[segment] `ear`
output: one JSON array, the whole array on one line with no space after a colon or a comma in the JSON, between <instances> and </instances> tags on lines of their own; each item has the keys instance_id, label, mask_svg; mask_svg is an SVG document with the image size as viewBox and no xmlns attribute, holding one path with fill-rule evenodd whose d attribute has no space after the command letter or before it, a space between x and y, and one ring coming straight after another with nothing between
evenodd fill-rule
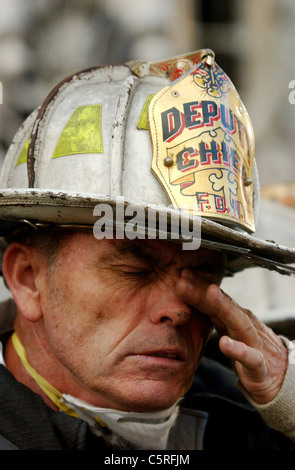
<instances>
[{"instance_id":1,"label":"ear","mask_svg":"<svg viewBox=\"0 0 295 470\"><path fill-rule=\"evenodd\" d=\"M42 255L36 256L36 248L17 242L13 242L7 248L3 258L2 268L5 279L13 297L19 312L28 320L34 322L40 319L42 315L40 300L40 293L38 287L38 277L41 271Z\"/></svg>"}]
</instances>

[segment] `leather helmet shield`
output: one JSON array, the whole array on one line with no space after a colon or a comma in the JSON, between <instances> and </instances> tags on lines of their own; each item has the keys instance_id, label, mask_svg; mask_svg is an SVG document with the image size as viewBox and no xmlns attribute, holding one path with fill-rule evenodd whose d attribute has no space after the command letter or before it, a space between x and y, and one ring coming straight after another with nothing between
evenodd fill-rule
<instances>
[{"instance_id":1,"label":"leather helmet shield","mask_svg":"<svg viewBox=\"0 0 295 470\"><path fill-rule=\"evenodd\" d=\"M166 191L175 208L188 208L189 212L216 220L228 225L236 225L249 232L255 232L253 208L253 180L254 138L251 122L246 110L229 78L215 62L211 66L202 60L198 65L163 89L153 97L148 110L148 116L153 150L152 170Z\"/></svg>"}]
</instances>

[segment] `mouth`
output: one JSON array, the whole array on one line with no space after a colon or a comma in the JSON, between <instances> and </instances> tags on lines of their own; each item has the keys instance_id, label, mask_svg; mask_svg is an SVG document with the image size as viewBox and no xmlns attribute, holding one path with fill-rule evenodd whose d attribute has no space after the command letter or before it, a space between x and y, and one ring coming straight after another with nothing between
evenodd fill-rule
<instances>
[{"instance_id":1,"label":"mouth","mask_svg":"<svg viewBox=\"0 0 295 470\"><path fill-rule=\"evenodd\" d=\"M181 361L181 362L185 361L185 354L181 351L161 350L157 351L149 351L141 352L139 355L147 357L156 358L161 358L176 361Z\"/></svg>"},{"instance_id":2,"label":"mouth","mask_svg":"<svg viewBox=\"0 0 295 470\"><path fill-rule=\"evenodd\" d=\"M156 352L158 353L145 354L148 356L156 357L160 357L169 359L180 360L180 358L178 354L164 353L160 353Z\"/></svg>"}]
</instances>

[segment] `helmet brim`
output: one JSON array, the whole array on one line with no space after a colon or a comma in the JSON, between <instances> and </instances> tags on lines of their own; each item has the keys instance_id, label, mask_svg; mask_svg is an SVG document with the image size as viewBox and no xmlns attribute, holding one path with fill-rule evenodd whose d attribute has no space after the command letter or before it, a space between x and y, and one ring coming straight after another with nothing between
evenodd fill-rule
<instances>
[{"instance_id":1,"label":"helmet brim","mask_svg":"<svg viewBox=\"0 0 295 470\"><path fill-rule=\"evenodd\" d=\"M99 204L107 204L115 210L118 199L90 193L76 193L35 189L8 189L0 191L0 237L8 237L18 230L26 228L30 225L36 229L42 228L53 227L64 229L93 231L94 226L98 218L94 213L94 208ZM295 267L291 265L295 262L295 250L270 241L266 241L224 225L204 217L197 217L200 224L200 246L217 251L221 251L227 254L227 274L231 275L250 267L258 266L289 275L295 273ZM144 209L145 213L150 209L155 211L155 206L149 206L144 203L133 201L124 201L125 206L132 204L133 209ZM178 238L173 237L167 230L167 239L173 242L186 243L187 239L180 233ZM163 208L159 206L156 211L174 215L180 212L171 209ZM163 234L156 233L154 238L163 238ZM194 216L187 216L192 224ZM139 229L144 231L146 227L144 223ZM131 219L124 218L123 225ZM116 217L113 221L116 226Z\"/></svg>"}]
</instances>

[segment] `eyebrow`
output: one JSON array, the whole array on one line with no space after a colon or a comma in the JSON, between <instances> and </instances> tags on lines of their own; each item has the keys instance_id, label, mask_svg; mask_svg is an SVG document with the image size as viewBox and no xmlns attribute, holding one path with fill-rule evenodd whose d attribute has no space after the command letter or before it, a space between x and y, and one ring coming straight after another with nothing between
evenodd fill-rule
<instances>
[{"instance_id":1,"label":"eyebrow","mask_svg":"<svg viewBox=\"0 0 295 470\"><path fill-rule=\"evenodd\" d=\"M115 251L118 254L123 256L128 255L133 256L140 261L146 261L153 264L153 266L158 267L167 267L174 263L172 262L164 263L163 260L156 250L154 250L150 247L146 247L146 245L138 242L130 241L128 244L120 243L116 246ZM222 256L214 258L210 256L204 254L196 260L192 259L188 263L187 267L191 269L197 269L198 267L207 263L215 264L217 270L221 270L225 269L225 261ZM116 256L114 253L114 257Z\"/></svg>"}]
</instances>

